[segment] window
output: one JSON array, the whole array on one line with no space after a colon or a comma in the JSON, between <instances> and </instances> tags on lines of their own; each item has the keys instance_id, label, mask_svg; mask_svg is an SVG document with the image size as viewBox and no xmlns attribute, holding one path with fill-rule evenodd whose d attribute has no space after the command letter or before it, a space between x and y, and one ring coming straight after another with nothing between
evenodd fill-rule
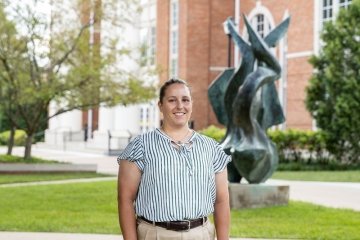
<instances>
[{"instance_id":1,"label":"window","mask_svg":"<svg viewBox=\"0 0 360 240\"><path fill-rule=\"evenodd\" d=\"M340 0L339 4L339 8L347 8L350 4L352 1L350 0Z\"/></svg>"},{"instance_id":2,"label":"window","mask_svg":"<svg viewBox=\"0 0 360 240\"><path fill-rule=\"evenodd\" d=\"M173 2L172 2L171 6L172 22L171 20L172 26L177 26L178 24L178 3L179 2L175 1Z\"/></svg>"},{"instance_id":3,"label":"window","mask_svg":"<svg viewBox=\"0 0 360 240\"><path fill-rule=\"evenodd\" d=\"M156 12L155 3L154 3L147 0L143 2L143 6L144 10L142 13L142 19L140 32L140 36L142 44L141 51L141 63L140 63L142 67L150 67L155 65L156 51Z\"/></svg>"},{"instance_id":4,"label":"window","mask_svg":"<svg viewBox=\"0 0 360 240\"><path fill-rule=\"evenodd\" d=\"M323 8L322 12L323 12L322 16L323 22L325 22L331 20L333 16L333 1L331 0L323 0Z\"/></svg>"},{"instance_id":5,"label":"window","mask_svg":"<svg viewBox=\"0 0 360 240\"><path fill-rule=\"evenodd\" d=\"M140 131L143 133L149 130L149 125L151 121L150 120L150 113L149 115L150 110L150 106L146 105L142 105L140 111Z\"/></svg>"},{"instance_id":6,"label":"window","mask_svg":"<svg viewBox=\"0 0 360 240\"><path fill-rule=\"evenodd\" d=\"M264 37L264 15L260 14L258 15L257 16L257 31L262 38Z\"/></svg>"},{"instance_id":7,"label":"window","mask_svg":"<svg viewBox=\"0 0 360 240\"><path fill-rule=\"evenodd\" d=\"M171 59L170 70L170 76L172 77L176 77L178 74L177 70L178 60L174 58L175 59Z\"/></svg>"},{"instance_id":8,"label":"window","mask_svg":"<svg viewBox=\"0 0 360 240\"><path fill-rule=\"evenodd\" d=\"M264 14L257 14L250 21L252 26L263 39L268 33L269 33L271 29L271 25L269 21L265 16Z\"/></svg>"},{"instance_id":9,"label":"window","mask_svg":"<svg viewBox=\"0 0 360 240\"><path fill-rule=\"evenodd\" d=\"M171 40L171 46L172 52L171 52L173 55L177 55L178 51L178 36L177 38L178 33L177 31L173 31L172 33Z\"/></svg>"},{"instance_id":10,"label":"window","mask_svg":"<svg viewBox=\"0 0 360 240\"><path fill-rule=\"evenodd\" d=\"M322 24L325 22L332 20L334 20L337 14L340 9L347 9L349 5L350 5L352 1L350 0L322 0L321 11L321 22Z\"/></svg>"},{"instance_id":11,"label":"window","mask_svg":"<svg viewBox=\"0 0 360 240\"><path fill-rule=\"evenodd\" d=\"M149 54L148 52L149 57L149 61L150 65L154 65L155 63L156 47L156 29L155 27L151 27L150 30L150 37L149 42L150 40L149 47Z\"/></svg>"},{"instance_id":12,"label":"window","mask_svg":"<svg viewBox=\"0 0 360 240\"><path fill-rule=\"evenodd\" d=\"M178 74L178 53L179 45L178 38L179 38L178 34L179 34L178 30L179 18L178 20L179 12L179 7L178 0L174 0L171 2L170 9L170 34L169 38L170 38L169 47L170 45L169 54L169 73L171 76L177 76Z\"/></svg>"}]
</instances>

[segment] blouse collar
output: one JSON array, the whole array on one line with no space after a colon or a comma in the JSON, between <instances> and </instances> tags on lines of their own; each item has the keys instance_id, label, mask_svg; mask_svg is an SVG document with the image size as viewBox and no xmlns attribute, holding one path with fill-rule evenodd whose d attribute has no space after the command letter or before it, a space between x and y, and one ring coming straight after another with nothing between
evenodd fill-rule
<instances>
[{"instance_id":1,"label":"blouse collar","mask_svg":"<svg viewBox=\"0 0 360 240\"><path fill-rule=\"evenodd\" d=\"M170 143L173 142L175 141L169 137L171 136L169 136L159 128L156 128L156 132L161 136L168 140ZM187 143L194 142L192 141L196 140L196 138L198 134L196 131L192 130L191 129L192 133L190 137L187 142Z\"/></svg>"}]
</instances>

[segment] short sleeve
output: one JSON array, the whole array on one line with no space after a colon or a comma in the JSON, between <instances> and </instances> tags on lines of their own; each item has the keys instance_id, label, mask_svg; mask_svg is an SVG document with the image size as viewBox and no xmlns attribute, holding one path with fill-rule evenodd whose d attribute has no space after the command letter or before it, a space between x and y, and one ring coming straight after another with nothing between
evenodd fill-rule
<instances>
[{"instance_id":1,"label":"short sleeve","mask_svg":"<svg viewBox=\"0 0 360 240\"><path fill-rule=\"evenodd\" d=\"M141 138L141 136L137 136L136 138L129 143L122 153L118 156L117 161L119 165L121 160L126 160L135 163L142 172L144 168L143 149L144 149L143 145L143 142Z\"/></svg>"},{"instance_id":2,"label":"short sleeve","mask_svg":"<svg viewBox=\"0 0 360 240\"><path fill-rule=\"evenodd\" d=\"M214 172L217 173L218 173L224 170L229 162L231 162L231 156L226 154L221 146L216 142L215 141L215 145L213 161Z\"/></svg>"}]
</instances>

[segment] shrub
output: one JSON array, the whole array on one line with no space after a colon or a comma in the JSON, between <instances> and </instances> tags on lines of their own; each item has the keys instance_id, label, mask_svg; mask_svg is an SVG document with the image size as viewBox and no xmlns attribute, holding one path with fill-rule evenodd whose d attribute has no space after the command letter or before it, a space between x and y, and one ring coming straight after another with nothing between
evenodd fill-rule
<instances>
[{"instance_id":1,"label":"shrub","mask_svg":"<svg viewBox=\"0 0 360 240\"><path fill-rule=\"evenodd\" d=\"M204 135L212 138L219 142L224 138L226 131L226 129L219 128L213 125L210 125L210 126L200 131L199 132Z\"/></svg>"},{"instance_id":2,"label":"shrub","mask_svg":"<svg viewBox=\"0 0 360 240\"><path fill-rule=\"evenodd\" d=\"M280 162L283 163L296 162L300 163L300 162L309 164L314 163L327 163L331 160L331 156L327 152L325 147L326 141L325 143L326 135L321 131L308 131L292 129L287 130L269 130L268 135L278 148L279 158Z\"/></svg>"},{"instance_id":3,"label":"shrub","mask_svg":"<svg viewBox=\"0 0 360 240\"><path fill-rule=\"evenodd\" d=\"M342 170L359 169L360 165L356 164L344 164L340 161L336 161L338 160L326 150L326 143L327 135L322 131L309 131L293 129L286 130L269 130L267 133L270 139L274 142L277 147L279 156L279 165L278 170L290 170L294 171L301 170ZM225 135L226 129L219 128L212 125L207 128L199 132L214 139L219 142L222 140Z\"/></svg>"},{"instance_id":4,"label":"shrub","mask_svg":"<svg viewBox=\"0 0 360 240\"><path fill-rule=\"evenodd\" d=\"M14 138L14 145L18 146L22 146L25 145L25 141L27 136L24 130L16 130ZM8 130L9 131L5 131L1 133L0 134L0 145L7 145L10 137L10 131Z\"/></svg>"}]
</instances>

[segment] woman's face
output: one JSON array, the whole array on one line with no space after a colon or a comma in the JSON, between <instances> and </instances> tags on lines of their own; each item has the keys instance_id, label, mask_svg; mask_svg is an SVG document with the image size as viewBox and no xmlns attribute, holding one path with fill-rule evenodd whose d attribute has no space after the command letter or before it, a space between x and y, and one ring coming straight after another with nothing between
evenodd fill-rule
<instances>
[{"instance_id":1,"label":"woman's face","mask_svg":"<svg viewBox=\"0 0 360 240\"><path fill-rule=\"evenodd\" d=\"M191 116L192 110L192 101L189 88L185 84L175 83L170 85L166 88L164 97L162 98L162 102L158 103L160 111L163 115L163 120L164 124L173 126L174 127L181 127L188 124L188 122Z\"/></svg>"}]
</instances>

